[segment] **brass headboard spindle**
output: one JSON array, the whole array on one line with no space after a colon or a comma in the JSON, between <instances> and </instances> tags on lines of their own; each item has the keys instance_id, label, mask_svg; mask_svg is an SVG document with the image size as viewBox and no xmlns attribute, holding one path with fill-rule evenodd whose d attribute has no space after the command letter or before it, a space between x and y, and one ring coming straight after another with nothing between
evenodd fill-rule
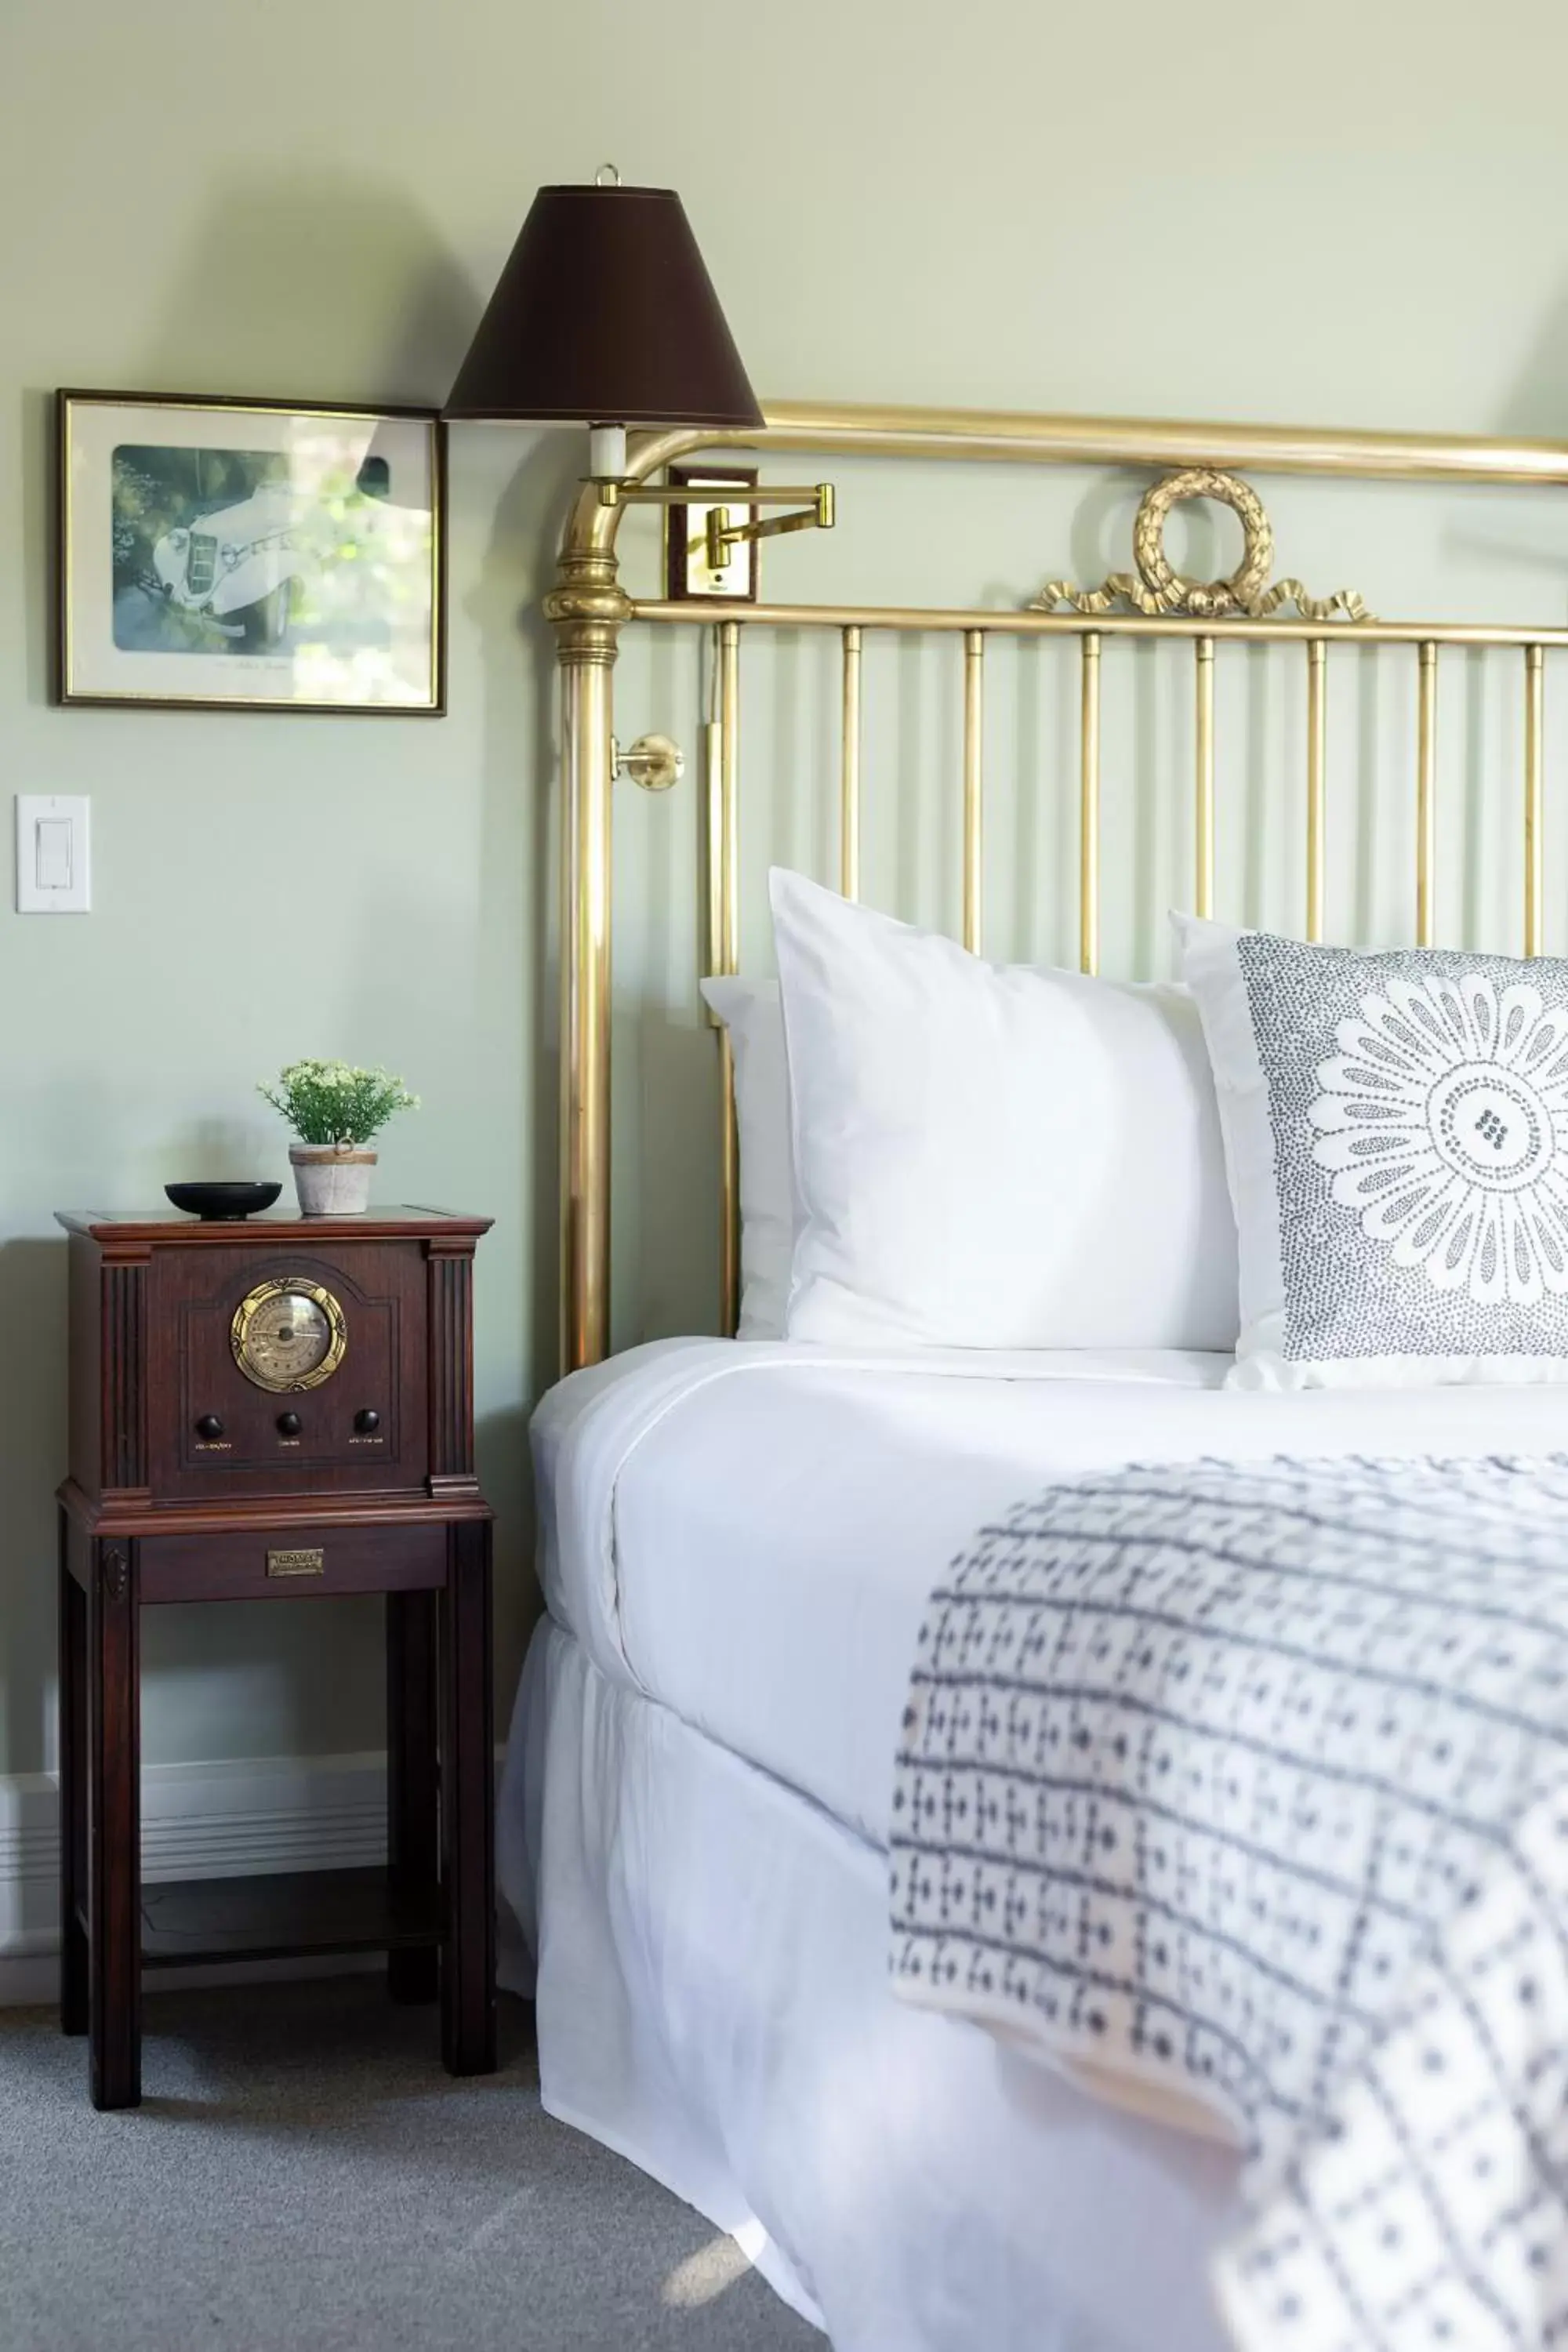
<instances>
[{"instance_id":1,"label":"brass headboard spindle","mask_svg":"<svg viewBox=\"0 0 1568 2352\"><path fill-rule=\"evenodd\" d=\"M982 941L983 846L984 668L984 635L978 628L964 632L963 927L963 945L973 953L979 954Z\"/></svg>"},{"instance_id":2,"label":"brass headboard spindle","mask_svg":"<svg viewBox=\"0 0 1568 2352\"><path fill-rule=\"evenodd\" d=\"M1091 975L1097 971L1099 957L1100 735L1100 635L1090 630L1080 640L1079 960L1082 971Z\"/></svg>"},{"instance_id":3,"label":"brass headboard spindle","mask_svg":"<svg viewBox=\"0 0 1568 2352\"><path fill-rule=\"evenodd\" d=\"M1418 946L1425 948L1432 946L1435 933L1436 719L1437 648L1436 642L1426 638L1419 646L1416 845L1416 930Z\"/></svg>"},{"instance_id":4,"label":"brass headboard spindle","mask_svg":"<svg viewBox=\"0 0 1568 2352\"><path fill-rule=\"evenodd\" d=\"M705 974L718 973L721 967L721 944L724 928L723 904L726 864L723 772L724 736L719 714L722 652L721 628L715 627L712 639L712 662L708 700L709 716L702 727L704 933L701 948L701 968ZM719 1014L709 1009L709 1024L721 1032L724 1025Z\"/></svg>"},{"instance_id":5,"label":"brass headboard spindle","mask_svg":"<svg viewBox=\"0 0 1568 2352\"><path fill-rule=\"evenodd\" d=\"M1306 905L1305 936L1310 942L1321 941L1323 928L1325 866L1326 698L1327 646L1323 639L1309 640L1307 790Z\"/></svg>"},{"instance_id":6,"label":"brass headboard spindle","mask_svg":"<svg viewBox=\"0 0 1568 2352\"><path fill-rule=\"evenodd\" d=\"M719 628L719 737L717 822L710 812L710 842L717 834L719 885L716 896L717 933L710 944L712 969L731 975L739 970L738 740L740 720L739 625L727 620ZM721 1030L721 1307L722 1330L732 1336L739 1318L740 1267L739 1146L733 1085L733 1058L728 1028Z\"/></svg>"},{"instance_id":7,"label":"brass headboard spindle","mask_svg":"<svg viewBox=\"0 0 1568 2352\"><path fill-rule=\"evenodd\" d=\"M840 890L846 898L855 902L859 897L861 682L862 630L852 624L842 631L842 737L840 797Z\"/></svg>"},{"instance_id":8,"label":"brass headboard spindle","mask_svg":"<svg viewBox=\"0 0 1568 2352\"><path fill-rule=\"evenodd\" d=\"M1205 634L1195 640L1195 844L1194 912L1201 918L1209 918L1213 912L1215 851L1214 638Z\"/></svg>"},{"instance_id":9,"label":"brass headboard spindle","mask_svg":"<svg viewBox=\"0 0 1568 2352\"><path fill-rule=\"evenodd\" d=\"M1524 866L1524 954L1532 958L1542 952L1543 859L1543 815L1544 647L1537 643L1526 646Z\"/></svg>"},{"instance_id":10,"label":"brass headboard spindle","mask_svg":"<svg viewBox=\"0 0 1568 2352\"><path fill-rule=\"evenodd\" d=\"M740 715L740 626L732 621L721 625L719 656L721 844L721 853L716 970L731 975L738 971L739 935L738 754Z\"/></svg>"}]
</instances>

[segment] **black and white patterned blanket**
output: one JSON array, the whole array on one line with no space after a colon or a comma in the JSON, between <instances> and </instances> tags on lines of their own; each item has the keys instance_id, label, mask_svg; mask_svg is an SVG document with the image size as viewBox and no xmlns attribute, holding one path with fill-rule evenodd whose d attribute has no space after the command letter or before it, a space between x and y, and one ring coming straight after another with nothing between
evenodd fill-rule
<instances>
[{"instance_id":1,"label":"black and white patterned blanket","mask_svg":"<svg viewBox=\"0 0 1568 2352\"><path fill-rule=\"evenodd\" d=\"M1541 1462L1287 1462L1131 1469L1056 1486L982 1532L931 1596L913 1675L895 1787L892 1906L894 1981L903 1997L1031 2035L1052 2052L1204 2103L1229 2116L1248 2148L1247 2222L1217 2266L1221 2307L1246 2352L1479 2352L1550 2346L1568 2336L1568 1458Z\"/></svg>"}]
</instances>

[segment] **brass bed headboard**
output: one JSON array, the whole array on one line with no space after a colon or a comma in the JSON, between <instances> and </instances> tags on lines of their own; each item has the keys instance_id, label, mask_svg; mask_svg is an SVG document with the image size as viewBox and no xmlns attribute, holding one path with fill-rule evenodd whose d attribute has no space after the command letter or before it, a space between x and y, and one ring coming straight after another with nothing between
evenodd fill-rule
<instances>
[{"instance_id":1,"label":"brass bed headboard","mask_svg":"<svg viewBox=\"0 0 1568 2352\"><path fill-rule=\"evenodd\" d=\"M1079 958L1092 971L1100 950L1100 646L1107 636L1190 641L1193 648L1194 907L1211 911L1215 866L1215 651L1220 640L1300 646L1307 669L1304 935L1321 937L1324 901L1327 670L1334 640L1415 649L1415 899L1417 942L1432 944L1436 908L1437 673L1442 646L1517 648L1523 713L1523 952L1542 950L1544 667L1546 652L1568 649L1568 628L1373 618L1349 589L1317 597L1291 578L1271 583L1268 520L1242 471L1483 484L1568 485L1568 444L1269 427L770 404L764 434L675 432L633 436L628 475L638 482L696 452L742 444L757 451L1139 467L1155 478L1139 509L1134 569L1086 590L1055 580L1023 611L750 603L720 606L714 753L705 766L706 969L732 972L737 953L740 646L744 629L836 630L842 639L838 882L847 896L858 895L860 860L861 665L865 632L941 634L960 639L963 663L963 940L981 947L984 646L993 635L1079 639ZM712 618L699 603L632 600L620 584L616 548L623 509L585 483L568 519L546 616L554 626L562 688L562 925L561 1041L563 1356L567 1370L601 1359L609 1349L611 820L614 751L613 670L621 630L633 622L689 626ZM1247 542L1242 566L1225 582L1193 583L1173 572L1161 536L1171 505L1193 496L1220 498L1238 513ZM738 1288L736 1143L727 1035L721 1030L722 1309L731 1329Z\"/></svg>"}]
</instances>

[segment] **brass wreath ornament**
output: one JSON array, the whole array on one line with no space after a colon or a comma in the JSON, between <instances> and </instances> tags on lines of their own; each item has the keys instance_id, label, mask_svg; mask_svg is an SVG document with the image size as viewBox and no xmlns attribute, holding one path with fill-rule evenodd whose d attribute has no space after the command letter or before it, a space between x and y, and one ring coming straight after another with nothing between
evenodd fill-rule
<instances>
[{"instance_id":1,"label":"brass wreath ornament","mask_svg":"<svg viewBox=\"0 0 1568 2352\"><path fill-rule=\"evenodd\" d=\"M1367 608L1357 592L1342 589L1321 600L1310 596L1300 581L1288 577L1268 585L1273 557L1273 530L1259 495L1239 477L1213 467L1191 467L1173 472L1150 487L1140 502L1134 524L1133 549L1136 573L1112 573L1100 588L1082 591L1065 580L1048 582L1029 608L1048 613L1064 604L1085 618L1107 614L1122 604L1148 618L1174 614L1206 622L1229 617L1268 618L1290 603L1304 620L1352 622L1367 618ZM1210 498L1228 506L1239 517L1244 535L1243 562L1228 578L1207 583L1193 583L1176 572L1164 554L1163 532L1172 508L1196 498Z\"/></svg>"},{"instance_id":2,"label":"brass wreath ornament","mask_svg":"<svg viewBox=\"0 0 1568 2352\"><path fill-rule=\"evenodd\" d=\"M1209 468L1189 468L1172 474L1151 487L1140 502L1134 527L1133 553L1138 571L1161 611L1186 614L1194 618L1214 618L1253 609L1268 581L1273 560L1273 532L1261 500L1252 488L1233 475ZM1205 583L1190 582L1174 571L1163 551L1163 530L1172 508L1197 498L1208 498L1226 505L1239 517L1244 535L1244 560L1228 579Z\"/></svg>"}]
</instances>

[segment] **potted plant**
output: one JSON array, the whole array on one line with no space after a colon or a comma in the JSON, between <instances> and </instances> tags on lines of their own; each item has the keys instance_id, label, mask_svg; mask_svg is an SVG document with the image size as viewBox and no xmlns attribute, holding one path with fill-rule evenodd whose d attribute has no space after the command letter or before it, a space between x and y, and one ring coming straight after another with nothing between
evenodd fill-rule
<instances>
[{"instance_id":1,"label":"potted plant","mask_svg":"<svg viewBox=\"0 0 1568 2352\"><path fill-rule=\"evenodd\" d=\"M284 1067L274 1085L261 1084L258 1091L281 1114L301 1140L289 1149L300 1211L305 1217L363 1213L368 1203L370 1174L378 1154L365 1148L397 1111L418 1107L418 1098L406 1090L401 1079L381 1070L351 1066L340 1061L302 1060Z\"/></svg>"}]
</instances>

